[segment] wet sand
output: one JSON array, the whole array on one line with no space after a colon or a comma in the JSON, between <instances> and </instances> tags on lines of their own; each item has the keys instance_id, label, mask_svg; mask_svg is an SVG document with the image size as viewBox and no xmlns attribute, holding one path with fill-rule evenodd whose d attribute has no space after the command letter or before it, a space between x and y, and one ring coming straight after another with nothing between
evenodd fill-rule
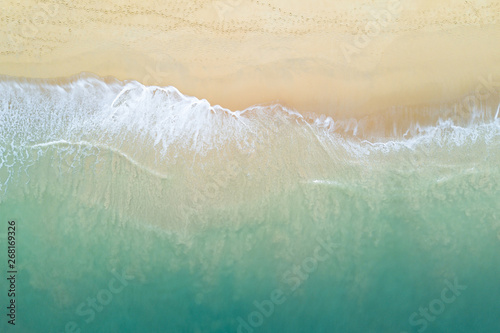
<instances>
[{"instance_id":1,"label":"wet sand","mask_svg":"<svg viewBox=\"0 0 500 333\"><path fill-rule=\"evenodd\" d=\"M500 79L500 24L497 19L500 13L500 3L493 1L373 1L244 1L139 1L133 0L106 2L53 0L42 5L34 1L8 4L0 15L0 40L2 44L0 55L0 74L30 77L66 77L83 72L91 72L103 76L112 76L122 80L134 80L151 85L173 85L182 92L234 110L242 109L255 104L278 102L303 112L324 113L338 118L363 116L389 110L394 107L421 109L460 102L471 96L477 101L494 106L499 103Z\"/></svg>"}]
</instances>

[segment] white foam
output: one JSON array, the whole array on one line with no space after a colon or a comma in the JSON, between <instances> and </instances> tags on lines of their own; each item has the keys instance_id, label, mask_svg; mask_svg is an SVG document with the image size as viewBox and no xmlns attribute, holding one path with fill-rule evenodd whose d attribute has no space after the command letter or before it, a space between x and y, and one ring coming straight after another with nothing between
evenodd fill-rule
<instances>
[{"instance_id":1,"label":"white foam","mask_svg":"<svg viewBox=\"0 0 500 333\"><path fill-rule=\"evenodd\" d=\"M172 177L158 172L142 164L123 152L118 149L102 144L94 144L86 141L74 142L69 142L65 140L59 140L57 141L47 142L33 145L28 147L31 149L61 145L84 146L92 148L96 148L108 150L121 156L127 160L132 164L145 171L159 178L164 179L168 179Z\"/></svg>"},{"instance_id":2,"label":"white foam","mask_svg":"<svg viewBox=\"0 0 500 333\"><path fill-rule=\"evenodd\" d=\"M314 179L304 182L307 184L314 184L330 186L335 187L343 187L345 186L341 183L335 180L321 179Z\"/></svg>"},{"instance_id":3,"label":"white foam","mask_svg":"<svg viewBox=\"0 0 500 333\"><path fill-rule=\"evenodd\" d=\"M174 87L145 86L135 81L104 80L92 75L80 75L60 85L50 81L19 79L0 76L0 146L2 155L0 165L7 167L26 156L18 153L23 147L28 149L69 145L82 145L107 149L121 155L135 165L146 168L141 160L144 153L159 160L168 155L175 156L180 152L192 152L196 154L205 154L227 144L243 150L253 149L257 141L270 133L278 137L289 137L293 139L294 135L304 135L312 142L319 142L322 152L334 160L338 150L355 157L367 157L374 153L388 153L402 151L414 151L424 146L453 147L472 145L479 140L488 143L497 142L500 133L499 106L493 119L489 121L481 115L482 110L477 109L466 126L457 124L451 119L441 119L433 125L423 126L417 123L401 131L402 135L398 136L396 126L391 137L364 137L361 122L355 119L339 120L323 116L305 117L299 113L277 104L250 107L244 110L231 111L217 105L213 106L206 100L184 95ZM148 171L162 177L168 176L149 167ZM267 148L271 148L273 141L267 141Z\"/></svg>"}]
</instances>

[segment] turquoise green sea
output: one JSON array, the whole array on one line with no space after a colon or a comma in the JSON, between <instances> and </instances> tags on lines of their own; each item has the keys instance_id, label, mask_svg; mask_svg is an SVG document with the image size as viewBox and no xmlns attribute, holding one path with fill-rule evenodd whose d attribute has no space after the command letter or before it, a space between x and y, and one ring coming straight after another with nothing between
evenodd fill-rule
<instances>
[{"instance_id":1,"label":"turquoise green sea","mask_svg":"<svg viewBox=\"0 0 500 333\"><path fill-rule=\"evenodd\" d=\"M0 152L1 332L237 332L241 333L264 332L394 333L409 332L499 333L500 329L500 122L497 109L476 106L466 115L449 112L426 125L412 122L382 136L367 132L362 121L340 122L328 117L305 116L278 105L256 106L243 111L231 111L182 94L173 87L146 87L136 83L83 75L61 82L0 77ZM9 304L8 221L15 221L15 325L9 324Z\"/></svg>"}]
</instances>

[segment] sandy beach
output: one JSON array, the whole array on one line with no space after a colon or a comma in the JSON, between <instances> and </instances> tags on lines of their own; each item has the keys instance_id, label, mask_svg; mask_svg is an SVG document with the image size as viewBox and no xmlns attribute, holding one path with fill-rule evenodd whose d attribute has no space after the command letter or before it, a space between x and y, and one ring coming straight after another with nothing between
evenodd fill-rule
<instances>
[{"instance_id":1,"label":"sandy beach","mask_svg":"<svg viewBox=\"0 0 500 333\"><path fill-rule=\"evenodd\" d=\"M0 14L0 245L3 250L0 333L77 332L107 333L168 332L213 333L367 333L500 333L500 167L500 0L3 0Z\"/></svg>"},{"instance_id":2,"label":"sandy beach","mask_svg":"<svg viewBox=\"0 0 500 333\"><path fill-rule=\"evenodd\" d=\"M173 85L185 94L207 99L213 105L218 104L236 111L257 104L278 102L304 113L312 112L332 115L338 118L359 117L400 107L408 109L457 103L472 95L483 104L498 105L500 86L500 24L497 19L500 13L500 3L488 0L482 1L319 1L278 0L266 1L233 0L219 1L141 1L131 0L107 2L52 0L43 2L25 1L21 4L9 0L0 14L0 74L42 78L66 77L83 72L91 72L101 76L112 76L122 80L135 80L148 85Z\"/></svg>"}]
</instances>

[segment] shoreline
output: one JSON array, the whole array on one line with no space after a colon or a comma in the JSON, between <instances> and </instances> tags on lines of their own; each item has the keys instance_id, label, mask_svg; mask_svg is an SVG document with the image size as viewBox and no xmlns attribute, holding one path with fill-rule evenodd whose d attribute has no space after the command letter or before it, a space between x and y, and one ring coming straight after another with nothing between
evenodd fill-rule
<instances>
[{"instance_id":1,"label":"shoreline","mask_svg":"<svg viewBox=\"0 0 500 333\"><path fill-rule=\"evenodd\" d=\"M0 74L19 77L46 78L68 77L83 72L90 72L102 77L113 76L120 80L135 80L146 85L174 86L183 93L232 110L242 110L253 105L278 103L302 113L322 114L340 119L361 118L398 108L419 109L460 103L480 90L483 97L488 91L490 98L480 100L492 107L500 102L500 44L500 27L495 17L500 11L500 5L490 0L475 4L474 11L468 6L452 0L443 5L413 1L366 1L329 3L303 4L297 1L276 0L267 2L233 1L233 7L204 4L197 8L194 2L180 3L176 1L148 4L125 0L115 1L115 7L105 4L89 4L85 1L78 1L70 6L53 1L45 10L34 5L31 16L36 18L41 11L47 19L44 25L35 26L36 35L24 38L29 29L22 25L16 34L6 28L0 29L0 38L10 41L14 35L22 42L21 50L0 52ZM25 14L20 8L11 8L7 14L15 18Z\"/></svg>"},{"instance_id":2,"label":"shoreline","mask_svg":"<svg viewBox=\"0 0 500 333\"><path fill-rule=\"evenodd\" d=\"M75 97L80 98L89 103L97 103L88 116L97 113L109 113L108 117L115 113L132 116L131 121L138 126L141 121L149 121L172 117L172 121L178 117L188 121L195 128L199 126L217 129L228 129L237 125L246 127L252 123L263 130L277 133L279 127L285 124L305 125L307 129L313 127L320 131L356 140L367 140L373 142L383 142L387 140L405 140L429 131L454 127L473 130L479 126L492 124L497 126L500 113L500 100L496 104L490 103L497 98L489 92L487 88L492 88L486 80L478 90L464 98L458 103L448 104L443 103L424 107L394 107L389 110L357 117L348 115L344 118L310 112L303 113L278 103L273 103L254 105L241 110L231 110L219 105L211 105L208 100L185 94L175 87L146 86L135 80L122 81L110 76L104 78L92 73L82 73L71 77L47 79L22 78L0 75L0 92L5 88L9 100L8 92L12 89L18 93L30 95L33 91L36 97L42 90L57 100L70 101ZM39 102L50 110L54 107L59 108L58 104L48 105L43 102ZM121 110L121 104L130 102L127 111ZM178 125L186 130L194 128L186 128L181 121ZM159 129L152 122L150 130ZM144 106L137 109L136 106L144 102ZM221 124L228 125L219 128Z\"/></svg>"}]
</instances>

